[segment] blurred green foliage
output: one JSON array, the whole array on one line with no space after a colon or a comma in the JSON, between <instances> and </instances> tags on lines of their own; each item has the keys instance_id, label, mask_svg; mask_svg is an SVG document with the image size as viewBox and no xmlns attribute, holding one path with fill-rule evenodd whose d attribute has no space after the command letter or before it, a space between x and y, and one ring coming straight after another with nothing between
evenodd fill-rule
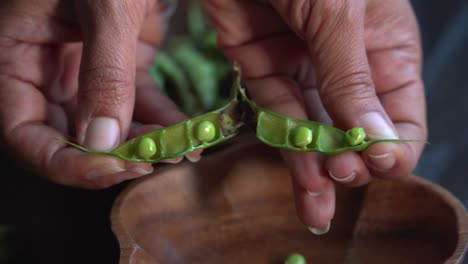
<instances>
[{"instance_id":1,"label":"blurred green foliage","mask_svg":"<svg viewBox=\"0 0 468 264\"><path fill-rule=\"evenodd\" d=\"M217 46L217 40L216 33L209 19L202 9L198 1L191 1L188 10L186 22L188 30L188 34L177 36L170 36L167 43L158 53L150 70L151 75L157 83L159 88L165 92L172 100L178 104L182 111L191 117L199 115L206 112L214 110L224 105L228 102L230 88L234 78L231 64L223 55Z\"/></svg>"}]
</instances>

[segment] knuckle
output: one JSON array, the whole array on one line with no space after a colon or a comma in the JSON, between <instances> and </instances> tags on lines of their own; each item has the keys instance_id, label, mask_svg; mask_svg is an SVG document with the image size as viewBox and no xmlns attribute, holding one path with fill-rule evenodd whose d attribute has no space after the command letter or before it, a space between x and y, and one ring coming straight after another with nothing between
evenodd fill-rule
<instances>
[{"instance_id":1,"label":"knuckle","mask_svg":"<svg viewBox=\"0 0 468 264\"><path fill-rule=\"evenodd\" d=\"M118 67L108 66L97 68L84 71L80 75L81 80L80 95L80 99L86 101L91 101L101 106L106 107L106 106L111 107L122 105L131 98L131 88L133 85L130 78L124 69Z\"/></svg>"},{"instance_id":2,"label":"knuckle","mask_svg":"<svg viewBox=\"0 0 468 264\"><path fill-rule=\"evenodd\" d=\"M290 1L288 17L287 18L292 27L300 37L314 42L316 38L320 33L322 41L331 37L338 27L353 27L360 23L360 19L364 16L359 15L365 10L364 1L350 1L328 0L324 1L316 0L301 0L297 1Z\"/></svg>"},{"instance_id":3,"label":"knuckle","mask_svg":"<svg viewBox=\"0 0 468 264\"><path fill-rule=\"evenodd\" d=\"M147 9L148 5L148 1L115 0L105 0L103 1L87 1L83 3L87 6L89 12L94 15L94 19L100 19L104 18L120 25L125 25L128 29L132 29L139 25L143 19Z\"/></svg>"},{"instance_id":4,"label":"knuckle","mask_svg":"<svg viewBox=\"0 0 468 264\"><path fill-rule=\"evenodd\" d=\"M317 1L301 0L299 1L291 1L289 5L289 11L287 20L289 21L293 29L295 29L299 35L304 36L306 32L309 27L309 24L313 23L312 17L313 17L314 4L312 3Z\"/></svg>"},{"instance_id":5,"label":"knuckle","mask_svg":"<svg viewBox=\"0 0 468 264\"><path fill-rule=\"evenodd\" d=\"M350 6L349 1L320 1L301 0L299 1L290 1L289 8L288 19L290 22L292 27L303 37L313 37L323 25L333 21L337 21L338 19L345 18Z\"/></svg>"},{"instance_id":6,"label":"knuckle","mask_svg":"<svg viewBox=\"0 0 468 264\"><path fill-rule=\"evenodd\" d=\"M332 18L336 18L344 14L347 9L348 9L350 1L318 1L320 4L320 11L323 16Z\"/></svg>"},{"instance_id":7,"label":"knuckle","mask_svg":"<svg viewBox=\"0 0 468 264\"><path fill-rule=\"evenodd\" d=\"M329 105L334 103L338 100L343 103L350 102L361 101L373 98L375 95L374 85L369 72L365 71L361 71L359 72L355 72L345 75L340 76L335 78L331 78L328 82L323 82L320 88L321 97L324 103L325 104Z\"/></svg>"}]
</instances>

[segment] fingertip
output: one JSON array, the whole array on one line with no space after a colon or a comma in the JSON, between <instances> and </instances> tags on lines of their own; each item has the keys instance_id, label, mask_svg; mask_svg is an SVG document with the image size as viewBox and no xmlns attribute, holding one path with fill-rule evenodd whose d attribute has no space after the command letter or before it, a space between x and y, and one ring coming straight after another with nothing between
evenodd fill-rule
<instances>
[{"instance_id":1,"label":"fingertip","mask_svg":"<svg viewBox=\"0 0 468 264\"><path fill-rule=\"evenodd\" d=\"M119 144L120 140L120 127L119 123L116 118L104 117L96 117L90 121L86 127L85 133L81 136L82 144L88 148L95 151L110 151Z\"/></svg>"},{"instance_id":2,"label":"fingertip","mask_svg":"<svg viewBox=\"0 0 468 264\"><path fill-rule=\"evenodd\" d=\"M176 158L172 158L164 159L160 161L161 163L176 164L180 163L183 159L183 157L174 157Z\"/></svg>"},{"instance_id":3,"label":"fingertip","mask_svg":"<svg viewBox=\"0 0 468 264\"><path fill-rule=\"evenodd\" d=\"M369 182L371 177L366 165L359 154L355 152L350 151L330 156L329 156L325 162L325 168L327 171L328 175L334 182L348 186L354 187L361 186Z\"/></svg>"},{"instance_id":4,"label":"fingertip","mask_svg":"<svg viewBox=\"0 0 468 264\"><path fill-rule=\"evenodd\" d=\"M406 143L399 143L381 142L371 146L363 152L363 158L368 168L372 171L372 175L384 178L395 179L400 179L410 175L416 164L416 158L412 153L410 148L403 145Z\"/></svg>"},{"instance_id":5,"label":"fingertip","mask_svg":"<svg viewBox=\"0 0 468 264\"><path fill-rule=\"evenodd\" d=\"M325 226L319 227L308 227L309 231L315 235L323 235L329 232L331 225L331 219Z\"/></svg>"},{"instance_id":6,"label":"fingertip","mask_svg":"<svg viewBox=\"0 0 468 264\"><path fill-rule=\"evenodd\" d=\"M315 228L317 232L315 233L320 233L319 230L323 230L325 226L327 226L334 215L335 209L335 193L334 186L332 182L328 180L326 187L320 194L316 195L310 195L307 190L296 184L298 183L293 184L294 188L297 212L299 219L309 228Z\"/></svg>"},{"instance_id":7,"label":"fingertip","mask_svg":"<svg viewBox=\"0 0 468 264\"><path fill-rule=\"evenodd\" d=\"M352 172L348 174L343 177L339 177L335 176L334 175L330 169L328 172L328 173L330 177L334 180L339 183L349 183L353 181L356 177L356 172L354 171L350 171Z\"/></svg>"},{"instance_id":8,"label":"fingertip","mask_svg":"<svg viewBox=\"0 0 468 264\"><path fill-rule=\"evenodd\" d=\"M195 163L201 160L202 156L201 155L203 151L204 150L196 150L194 151L193 151L185 155L186 158L191 162Z\"/></svg>"},{"instance_id":9,"label":"fingertip","mask_svg":"<svg viewBox=\"0 0 468 264\"><path fill-rule=\"evenodd\" d=\"M146 163L140 163L138 164L128 168L127 170L131 171L143 176L151 173L154 171L154 167L150 163L144 164Z\"/></svg>"}]
</instances>

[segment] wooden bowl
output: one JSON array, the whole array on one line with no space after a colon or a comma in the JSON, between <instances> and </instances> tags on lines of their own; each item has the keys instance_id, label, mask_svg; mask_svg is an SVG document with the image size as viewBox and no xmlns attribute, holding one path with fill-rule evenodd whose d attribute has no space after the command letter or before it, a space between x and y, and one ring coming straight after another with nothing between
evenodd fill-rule
<instances>
[{"instance_id":1,"label":"wooden bowl","mask_svg":"<svg viewBox=\"0 0 468 264\"><path fill-rule=\"evenodd\" d=\"M275 150L254 144L241 144L204 157L199 163L186 162L159 168L153 174L132 183L116 200L112 212L112 226L121 247L120 264L140 263L144 264L193 263L283 263L285 256L293 252L299 252L306 256L308 263L461 263L468 244L468 215L462 204L447 191L421 178L413 176L404 181L375 180L365 187L352 189L337 187L337 207L330 232L322 236L315 236L297 219L289 174Z\"/></svg>"}]
</instances>

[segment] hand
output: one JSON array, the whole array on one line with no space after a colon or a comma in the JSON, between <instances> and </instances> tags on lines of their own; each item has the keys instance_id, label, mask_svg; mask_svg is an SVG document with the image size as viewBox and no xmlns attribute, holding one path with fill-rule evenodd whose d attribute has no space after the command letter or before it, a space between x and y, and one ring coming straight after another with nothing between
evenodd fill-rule
<instances>
[{"instance_id":1,"label":"hand","mask_svg":"<svg viewBox=\"0 0 468 264\"><path fill-rule=\"evenodd\" d=\"M421 52L417 24L409 2L405 0L390 1L380 0L357 1L317 0L291 1L287 0L253 1L205 0L204 5L211 18L218 33L218 42L225 54L239 65L251 96L262 106L287 115L329 123L345 130L356 126L364 127L370 137L396 138L426 140L425 103L421 73ZM335 209L334 181L351 186L358 186L368 183L372 176L387 178L400 178L409 175L416 165L423 148L423 143L378 143L361 153L348 152L334 156L326 156L314 153L297 153L289 151L281 151L292 174L298 214L302 221L318 234L327 231Z\"/></svg>"},{"instance_id":2,"label":"hand","mask_svg":"<svg viewBox=\"0 0 468 264\"><path fill-rule=\"evenodd\" d=\"M95 150L110 150L129 136L150 129L148 126L132 126L132 118L144 124L168 125L186 118L171 101L159 92L148 73L148 69L164 34L164 18L161 12L163 8L157 1L140 1L108 0L99 1L17 0L1 2L0 9L0 137L9 150L40 173L61 184L89 188L104 188L125 180L141 176L152 171L151 164L129 163L115 158L86 154L67 146L56 138L77 138L79 143Z\"/></svg>"}]
</instances>

